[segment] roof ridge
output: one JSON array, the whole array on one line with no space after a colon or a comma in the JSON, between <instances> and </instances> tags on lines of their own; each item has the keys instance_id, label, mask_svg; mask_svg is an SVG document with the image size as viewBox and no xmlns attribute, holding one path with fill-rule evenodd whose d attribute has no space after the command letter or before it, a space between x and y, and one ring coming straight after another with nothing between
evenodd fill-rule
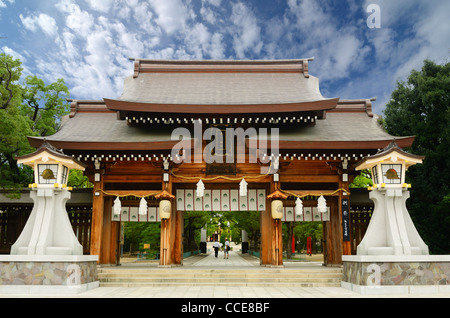
<instances>
[{"instance_id":1,"label":"roof ridge","mask_svg":"<svg viewBox=\"0 0 450 318\"><path fill-rule=\"evenodd\" d=\"M308 67L308 63L315 58L306 58L304 59L264 60L177 60L129 59L134 61L134 72L133 77L137 78L140 73L159 72L294 72L303 73L305 78L309 78Z\"/></svg>"},{"instance_id":2,"label":"roof ridge","mask_svg":"<svg viewBox=\"0 0 450 318\"><path fill-rule=\"evenodd\" d=\"M291 63L297 63L305 61L314 61L314 56L309 58L291 59L268 59L244 60L220 59L216 60L212 59L208 60L186 60L164 59L157 59L135 58L128 58L132 61L136 61L151 62L157 64L268 64Z\"/></svg>"}]
</instances>

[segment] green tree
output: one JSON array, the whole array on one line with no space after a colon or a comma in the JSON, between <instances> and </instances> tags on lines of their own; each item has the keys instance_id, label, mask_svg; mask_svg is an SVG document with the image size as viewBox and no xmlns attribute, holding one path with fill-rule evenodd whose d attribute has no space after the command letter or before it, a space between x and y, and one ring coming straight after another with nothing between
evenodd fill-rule
<instances>
[{"instance_id":1,"label":"green tree","mask_svg":"<svg viewBox=\"0 0 450 318\"><path fill-rule=\"evenodd\" d=\"M184 243L183 247L186 252L190 251L199 250L200 235L200 231L210 219L210 213L201 211L194 211L190 212L184 212L184 239L183 243Z\"/></svg>"},{"instance_id":2,"label":"green tree","mask_svg":"<svg viewBox=\"0 0 450 318\"><path fill-rule=\"evenodd\" d=\"M21 155L31 152L33 149L29 144L26 135L35 135L31 128L31 121L21 112L22 94L23 90L19 82L22 72L21 62L4 53L0 53L0 187L9 189L18 188L32 181L32 172L27 168L22 169L17 164L15 157Z\"/></svg>"},{"instance_id":3,"label":"green tree","mask_svg":"<svg viewBox=\"0 0 450 318\"><path fill-rule=\"evenodd\" d=\"M350 188L366 188L373 185L373 180L372 182L370 171L367 169L363 170L362 170L359 175L355 177L353 181L350 185Z\"/></svg>"},{"instance_id":4,"label":"green tree","mask_svg":"<svg viewBox=\"0 0 450 318\"><path fill-rule=\"evenodd\" d=\"M69 92L65 84L63 79L58 79L56 82L46 85L43 80L38 78L35 76L27 76L25 79L25 85L23 88L23 110L33 123L32 130L41 136L47 136L52 135L60 128L60 118L69 112L69 105L66 100L69 96Z\"/></svg>"},{"instance_id":5,"label":"green tree","mask_svg":"<svg viewBox=\"0 0 450 318\"><path fill-rule=\"evenodd\" d=\"M234 224L235 228L239 229L239 232L244 229L247 233L249 242L249 249L255 251L259 251L260 243L260 212L256 211L246 211L244 212L238 211L233 212ZM233 235L233 240L235 239Z\"/></svg>"},{"instance_id":6,"label":"green tree","mask_svg":"<svg viewBox=\"0 0 450 318\"><path fill-rule=\"evenodd\" d=\"M399 81L396 88L392 93L390 102L386 105L384 123L386 129L391 135L404 136L412 135L416 136L414 143L408 151L412 153L426 156L423 164L415 165L408 170L407 181L412 184L411 197L407 202L409 211L420 234L434 254L450 254L450 213L450 195L449 184L447 179L450 174L450 63L439 65L426 59L421 71L413 70L405 82Z\"/></svg>"},{"instance_id":7,"label":"green tree","mask_svg":"<svg viewBox=\"0 0 450 318\"><path fill-rule=\"evenodd\" d=\"M299 242L298 250L305 250L307 243L307 237L311 237L311 244L312 252L315 253L319 252L317 249L318 246L322 246L321 244L323 237L323 227L322 222L299 222L294 228L294 234L297 242Z\"/></svg>"},{"instance_id":8,"label":"green tree","mask_svg":"<svg viewBox=\"0 0 450 318\"><path fill-rule=\"evenodd\" d=\"M70 93L61 78L54 83L47 85L40 79L35 76L28 76L21 84L22 69L20 61L7 54L0 53L0 187L8 189L20 188L32 182L33 178L31 169L27 167L22 167L17 164L16 157L34 151L28 141L27 136L45 136L54 134L59 128L61 117L69 112L69 105L66 100Z\"/></svg>"}]
</instances>

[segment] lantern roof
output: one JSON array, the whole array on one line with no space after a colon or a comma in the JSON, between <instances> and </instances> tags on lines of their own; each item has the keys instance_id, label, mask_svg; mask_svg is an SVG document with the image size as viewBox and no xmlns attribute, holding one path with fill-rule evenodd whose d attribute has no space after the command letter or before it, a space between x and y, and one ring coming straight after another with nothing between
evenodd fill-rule
<instances>
[{"instance_id":1,"label":"lantern roof","mask_svg":"<svg viewBox=\"0 0 450 318\"><path fill-rule=\"evenodd\" d=\"M357 163L355 169L360 170L371 168L379 163L405 163L406 169L411 166L422 162L425 157L423 156L411 154L405 151L399 147L394 139L390 144L376 154L372 156L367 157Z\"/></svg>"},{"instance_id":2,"label":"lantern roof","mask_svg":"<svg viewBox=\"0 0 450 318\"><path fill-rule=\"evenodd\" d=\"M36 151L27 155L21 156L16 158L18 164L24 164L29 166L34 167L36 162L43 163L53 163L50 161L60 162L66 166L70 169L75 169L84 171L87 166L83 163L70 156L65 155L62 150L58 149L51 145L48 141L44 140L44 141Z\"/></svg>"}]
</instances>

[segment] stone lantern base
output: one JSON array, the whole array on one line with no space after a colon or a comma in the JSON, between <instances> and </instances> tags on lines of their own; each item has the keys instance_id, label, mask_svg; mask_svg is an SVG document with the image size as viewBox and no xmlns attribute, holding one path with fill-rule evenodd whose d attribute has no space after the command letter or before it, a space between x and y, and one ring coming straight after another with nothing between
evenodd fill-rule
<instances>
[{"instance_id":1,"label":"stone lantern base","mask_svg":"<svg viewBox=\"0 0 450 318\"><path fill-rule=\"evenodd\" d=\"M42 295L69 295L78 294L99 287L99 283L97 269L98 256L82 255L0 255L0 294L19 294Z\"/></svg>"},{"instance_id":2,"label":"stone lantern base","mask_svg":"<svg viewBox=\"0 0 450 318\"><path fill-rule=\"evenodd\" d=\"M450 292L450 255L354 255L350 256L343 256L343 277L341 286L347 289L363 294L419 294L446 292Z\"/></svg>"}]
</instances>

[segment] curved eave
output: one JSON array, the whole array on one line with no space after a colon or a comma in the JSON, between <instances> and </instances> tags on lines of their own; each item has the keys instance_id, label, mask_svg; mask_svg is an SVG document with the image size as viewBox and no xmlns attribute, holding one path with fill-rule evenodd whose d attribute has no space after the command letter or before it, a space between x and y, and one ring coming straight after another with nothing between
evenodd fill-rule
<instances>
[{"instance_id":1,"label":"curved eave","mask_svg":"<svg viewBox=\"0 0 450 318\"><path fill-rule=\"evenodd\" d=\"M320 111L328 110L336 108L339 98L327 99L316 101L293 103L271 104L258 104L220 105L216 104L212 105L195 104L165 104L143 103L128 101L109 99L104 99L108 109L116 111L141 112L144 113L166 113L189 114L252 114L275 113L297 112Z\"/></svg>"},{"instance_id":2,"label":"curved eave","mask_svg":"<svg viewBox=\"0 0 450 318\"><path fill-rule=\"evenodd\" d=\"M46 140L56 147L66 150L79 151L170 151L181 141L163 141L141 142L92 142L70 141L65 141L51 140L47 138ZM45 141L42 139L33 137L29 137L29 142L32 147L38 148Z\"/></svg>"},{"instance_id":3,"label":"curved eave","mask_svg":"<svg viewBox=\"0 0 450 318\"><path fill-rule=\"evenodd\" d=\"M35 152L23 156L17 157L16 156L16 161L17 159L18 163L22 163L27 165L34 166L28 162L30 159L38 156L42 153L46 152L48 153L55 158L59 159L63 161L70 161L74 163L82 168L86 168L87 166L83 163L69 156L63 154L57 153L48 148L40 148L41 146L45 141L46 140L41 140L42 142L35 148L39 148L39 149Z\"/></svg>"},{"instance_id":4,"label":"curved eave","mask_svg":"<svg viewBox=\"0 0 450 318\"><path fill-rule=\"evenodd\" d=\"M389 140L378 140L356 141L306 141L284 140L279 140L278 146L280 150L349 150L366 150L371 149L376 150L381 149L387 146L393 140ZM415 137L413 136L411 137L397 137L396 141L400 148L410 147L414 141ZM251 144L248 140L246 145L251 146Z\"/></svg>"}]
</instances>

